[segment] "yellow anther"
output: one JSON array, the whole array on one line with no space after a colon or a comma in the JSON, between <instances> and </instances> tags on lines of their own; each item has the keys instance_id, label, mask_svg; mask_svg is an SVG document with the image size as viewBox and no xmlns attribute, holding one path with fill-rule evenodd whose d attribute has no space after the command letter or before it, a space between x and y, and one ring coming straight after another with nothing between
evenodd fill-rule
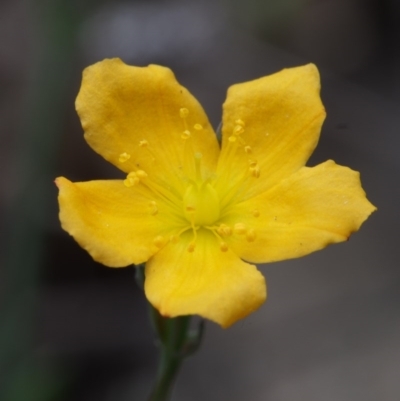
<instances>
[{"instance_id":1,"label":"yellow anther","mask_svg":"<svg viewBox=\"0 0 400 401\"><path fill-rule=\"evenodd\" d=\"M228 245L224 242L221 242L220 245L220 250L223 252L227 252L229 248L228 249Z\"/></svg>"},{"instance_id":2,"label":"yellow anther","mask_svg":"<svg viewBox=\"0 0 400 401\"><path fill-rule=\"evenodd\" d=\"M240 125L244 127L245 125L244 121L240 119L237 119L235 122L235 124Z\"/></svg>"},{"instance_id":3,"label":"yellow anther","mask_svg":"<svg viewBox=\"0 0 400 401\"><path fill-rule=\"evenodd\" d=\"M166 241L165 242L165 238L162 236L156 236L153 241L154 245L158 248L160 248L164 246Z\"/></svg>"},{"instance_id":4,"label":"yellow anther","mask_svg":"<svg viewBox=\"0 0 400 401\"><path fill-rule=\"evenodd\" d=\"M243 133L244 131L244 130L243 126L239 125L237 125L235 126L233 131L235 135L239 135Z\"/></svg>"},{"instance_id":5,"label":"yellow anther","mask_svg":"<svg viewBox=\"0 0 400 401\"><path fill-rule=\"evenodd\" d=\"M148 145L148 141L146 140L140 140L139 142L139 146L142 147L147 147Z\"/></svg>"},{"instance_id":6,"label":"yellow anther","mask_svg":"<svg viewBox=\"0 0 400 401\"><path fill-rule=\"evenodd\" d=\"M249 146L245 146L244 149L246 154L251 154L252 152L252 148Z\"/></svg>"},{"instance_id":7,"label":"yellow anther","mask_svg":"<svg viewBox=\"0 0 400 401\"><path fill-rule=\"evenodd\" d=\"M249 166L252 168L256 167L257 165L258 164L256 160L249 159L248 162L249 162Z\"/></svg>"},{"instance_id":8,"label":"yellow anther","mask_svg":"<svg viewBox=\"0 0 400 401\"><path fill-rule=\"evenodd\" d=\"M181 136L181 138L185 140L189 138L191 136L191 132L189 130L185 130L185 132L184 130Z\"/></svg>"},{"instance_id":9,"label":"yellow anther","mask_svg":"<svg viewBox=\"0 0 400 401\"><path fill-rule=\"evenodd\" d=\"M121 154L120 154L119 158L119 162L123 163L130 159L131 155L125 152Z\"/></svg>"},{"instance_id":10,"label":"yellow anther","mask_svg":"<svg viewBox=\"0 0 400 401\"><path fill-rule=\"evenodd\" d=\"M254 209L252 213L254 217L259 217L260 215L260 214L259 210L255 209Z\"/></svg>"},{"instance_id":11,"label":"yellow anther","mask_svg":"<svg viewBox=\"0 0 400 401\"><path fill-rule=\"evenodd\" d=\"M179 113L181 118L183 118L183 119L187 117L189 113L189 110L186 108L180 108Z\"/></svg>"},{"instance_id":12,"label":"yellow anther","mask_svg":"<svg viewBox=\"0 0 400 401\"><path fill-rule=\"evenodd\" d=\"M146 178L148 176L146 172L142 170L138 170L137 172L136 170L136 176L141 179Z\"/></svg>"},{"instance_id":13,"label":"yellow anther","mask_svg":"<svg viewBox=\"0 0 400 401\"><path fill-rule=\"evenodd\" d=\"M130 187L134 185L133 180L127 178L127 179L124 180L123 183L126 187Z\"/></svg>"},{"instance_id":14,"label":"yellow anther","mask_svg":"<svg viewBox=\"0 0 400 401\"><path fill-rule=\"evenodd\" d=\"M228 138L229 142L233 143L238 139L236 137L232 135L233 136L231 136Z\"/></svg>"},{"instance_id":15,"label":"yellow anther","mask_svg":"<svg viewBox=\"0 0 400 401\"><path fill-rule=\"evenodd\" d=\"M242 223L236 223L234 226L234 233L237 234L241 235L245 234L247 230L246 226Z\"/></svg>"},{"instance_id":16,"label":"yellow anther","mask_svg":"<svg viewBox=\"0 0 400 401\"><path fill-rule=\"evenodd\" d=\"M254 229L249 229L246 234L246 240L249 242L254 242L256 238L256 234Z\"/></svg>"},{"instance_id":17,"label":"yellow anther","mask_svg":"<svg viewBox=\"0 0 400 401\"><path fill-rule=\"evenodd\" d=\"M158 207L156 202L155 201L151 201L149 202L150 214L154 216L158 214Z\"/></svg>"},{"instance_id":18,"label":"yellow anther","mask_svg":"<svg viewBox=\"0 0 400 401\"><path fill-rule=\"evenodd\" d=\"M232 228L229 226L225 224L221 224L217 229L217 233L222 236L228 236L232 235Z\"/></svg>"},{"instance_id":19,"label":"yellow anther","mask_svg":"<svg viewBox=\"0 0 400 401\"><path fill-rule=\"evenodd\" d=\"M179 238L177 235L171 235L170 238L170 242L174 244L176 244L178 242Z\"/></svg>"},{"instance_id":20,"label":"yellow anther","mask_svg":"<svg viewBox=\"0 0 400 401\"><path fill-rule=\"evenodd\" d=\"M195 248L195 244L196 243L192 242L188 245L187 251L191 253L194 252Z\"/></svg>"},{"instance_id":21,"label":"yellow anther","mask_svg":"<svg viewBox=\"0 0 400 401\"><path fill-rule=\"evenodd\" d=\"M195 207L189 205L187 206L186 207L186 211L190 213L196 212L194 211L196 210Z\"/></svg>"},{"instance_id":22,"label":"yellow anther","mask_svg":"<svg viewBox=\"0 0 400 401\"><path fill-rule=\"evenodd\" d=\"M258 178L260 177L260 169L258 165L254 166L256 167L250 167L250 172L253 177Z\"/></svg>"},{"instance_id":23,"label":"yellow anther","mask_svg":"<svg viewBox=\"0 0 400 401\"><path fill-rule=\"evenodd\" d=\"M203 129L203 126L200 124L195 124L194 127L194 129L199 131Z\"/></svg>"},{"instance_id":24,"label":"yellow anther","mask_svg":"<svg viewBox=\"0 0 400 401\"><path fill-rule=\"evenodd\" d=\"M132 172L128 174L126 179L123 182L126 187L131 187L138 184L140 181L141 180L137 177L135 172Z\"/></svg>"}]
</instances>

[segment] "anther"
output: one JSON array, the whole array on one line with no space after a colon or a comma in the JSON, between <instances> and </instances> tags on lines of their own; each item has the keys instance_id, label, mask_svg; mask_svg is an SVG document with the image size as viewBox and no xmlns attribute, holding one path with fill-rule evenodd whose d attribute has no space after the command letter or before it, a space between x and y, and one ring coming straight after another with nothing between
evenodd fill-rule
<instances>
[{"instance_id":1,"label":"anther","mask_svg":"<svg viewBox=\"0 0 400 401\"><path fill-rule=\"evenodd\" d=\"M202 125L197 123L197 124L194 125L194 129L199 131L203 129L203 126Z\"/></svg>"},{"instance_id":2,"label":"anther","mask_svg":"<svg viewBox=\"0 0 400 401\"><path fill-rule=\"evenodd\" d=\"M260 169L258 165L254 166L256 167L250 167L250 172L253 177L258 178L260 177Z\"/></svg>"},{"instance_id":3,"label":"anther","mask_svg":"<svg viewBox=\"0 0 400 401\"><path fill-rule=\"evenodd\" d=\"M233 136L231 136L228 138L229 142L233 143L236 142L237 138L236 137L232 135Z\"/></svg>"},{"instance_id":4,"label":"anther","mask_svg":"<svg viewBox=\"0 0 400 401\"><path fill-rule=\"evenodd\" d=\"M177 235L171 235L170 238L170 242L174 244L176 244L178 242L179 238Z\"/></svg>"},{"instance_id":5,"label":"anther","mask_svg":"<svg viewBox=\"0 0 400 401\"><path fill-rule=\"evenodd\" d=\"M148 145L148 141L146 140L140 140L139 142L139 146L142 147L147 147Z\"/></svg>"},{"instance_id":6,"label":"anther","mask_svg":"<svg viewBox=\"0 0 400 401\"><path fill-rule=\"evenodd\" d=\"M136 176L141 179L146 178L148 176L146 172L142 170L138 170L137 172L136 170Z\"/></svg>"},{"instance_id":7,"label":"anther","mask_svg":"<svg viewBox=\"0 0 400 401\"><path fill-rule=\"evenodd\" d=\"M227 252L229 248L228 249L228 245L224 242L221 242L220 245L220 250L223 252Z\"/></svg>"},{"instance_id":8,"label":"anther","mask_svg":"<svg viewBox=\"0 0 400 401\"><path fill-rule=\"evenodd\" d=\"M254 242L256 237L256 234L254 229L249 229L246 234L246 240L249 242Z\"/></svg>"},{"instance_id":9,"label":"anther","mask_svg":"<svg viewBox=\"0 0 400 401\"><path fill-rule=\"evenodd\" d=\"M239 135L243 133L244 131L244 130L243 126L239 125L237 125L235 126L233 131L235 135Z\"/></svg>"},{"instance_id":10,"label":"anther","mask_svg":"<svg viewBox=\"0 0 400 401\"><path fill-rule=\"evenodd\" d=\"M150 214L154 216L158 214L158 207L156 202L154 201L150 201L149 204L150 210Z\"/></svg>"},{"instance_id":11,"label":"anther","mask_svg":"<svg viewBox=\"0 0 400 401\"><path fill-rule=\"evenodd\" d=\"M189 110L186 108L180 108L179 113L181 118L183 118L183 119L187 117L189 113Z\"/></svg>"},{"instance_id":12,"label":"anther","mask_svg":"<svg viewBox=\"0 0 400 401\"><path fill-rule=\"evenodd\" d=\"M254 217L259 217L260 215L260 214L259 210L255 209L254 209L252 213Z\"/></svg>"},{"instance_id":13,"label":"anther","mask_svg":"<svg viewBox=\"0 0 400 401\"><path fill-rule=\"evenodd\" d=\"M195 207L189 205L187 206L186 207L186 211L190 213L194 213L196 209L195 208Z\"/></svg>"},{"instance_id":14,"label":"anther","mask_svg":"<svg viewBox=\"0 0 400 401\"><path fill-rule=\"evenodd\" d=\"M139 183L140 181L140 180L137 176L135 172L132 172L128 174L126 179L123 182L126 187L131 187Z\"/></svg>"},{"instance_id":15,"label":"anther","mask_svg":"<svg viewBox=\"0 0 400 401\"><path fill-rule=\"evenodd\" d=\"M244 127L245 125L244 121L240 119L237 119L235 122L235 124L240 125Z\"/></svg>"},{"instance_id":16,"label":"anther","mask_svg":"<svg viewBox=\"0 0 400 401\"><path fill-rule=\"evenodd\" d=\"M217 229L217 233L222 236L228 236L232 235L232 231L231 227L225 224L221 224Z\"/></svg>"},{"instance_id":17,"label":"anther","mask_svg":"<svg viewBox=\"0 0 400 401\"><path fill-rule=\"evenodd\" d=\"M241 235L245 234L247 230L246 226L242 223L236 223L234 226L234 233Z\"/></svg>"},{"instance_id":18,"label":"anther","mask_svg":"<svg viewBox=\"0 0 400 401\"><path fill-rule=\"evenodd\" d=\"M188 245L187 251L188 249L188 252L193 253L195 249L195 244L196 243L192 242Z\"/></svg>"},{"instance_id":19,"label":"anther","mask_svg":"<svg viewBox=\"0 0 400 401\"><path fill-rule=\"evenodd\" d=\"M156 236L153 241L154 245L158 248L160 248L164 246L165 242L165 238L162 236Z\"/></svg>"},{"instance_id":20,"label":"anther","mask_svg":"<svg viewBox=\"0 0 400 401\"><path fill-rule=\"evenodd\" d=\"M252 168L256 167L257 165L258 164L256 160L249 159L248 162L249 162L249 166Z\"/></svg>"},{"instance_id":21,"label":"anther","mask_svg":"<svg viewBox=\"0 0 400 401\"><path fill-rule=\"evenodd\" d=\"M185 130L185 132L184 130L181 136L181 138L185 140L189 138L191 136L191 132L189 130Z\"/></svg>"},{"instance_id":22,"label":"anther","mask_svg":"<svg viewBox=\"0 0 400 401\"><path fill-rule=\"evenodd\" d=\"M125 152L121 154L120 154L119 158L119 162L123 163L130 159L131 155Z\"/></svg>"},{"instance_id":23,"label":"anther","mask_svg":"<svg viewBox=\"0 0 400 401\"><path fill-rule=\"evenodd\" d=\"M252 148L249 146L245 146L244 149L246 154L251 154L252 152Z\"/></svg>"}]
</instances>

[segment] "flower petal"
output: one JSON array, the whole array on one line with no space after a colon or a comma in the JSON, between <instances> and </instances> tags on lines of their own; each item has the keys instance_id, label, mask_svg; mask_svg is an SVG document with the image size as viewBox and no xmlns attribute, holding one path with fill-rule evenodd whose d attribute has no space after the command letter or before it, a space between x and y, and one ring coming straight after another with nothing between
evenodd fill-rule
<instances>
[{"instance_id":1,"label":"flower petal","mask_svg":"<svg viewBox=\"0 0 400 401\"><path fill-rule=\"evenodd\" d=\"M229 88L226 101L223 108L223 143L218 168L221 186L227 181L237 186L238 180L248 179L248 189L242 193L242 198L247 199L270 188L296 171L305 164L318 142L321 126L325 117L325 111L319 96L320 88L319 74L317 68L312 64L301 67L286 69L272 75L248 82L234 85ZM258 173L253 177L248 168L251 163L257 165Z\"/></svg>"},{"instance_id":2,"label":"flower petal","mask_svg":"<svg viewBox=\"0 0 400 401\"><path fill-rule=\"evenodd\" d=\"M145 262L159 249L155 244L154 239L165 234L174 222L170 212L168 222L162 221L160 217L167 213L161 213L154 215L154 205L150 192L142 185L126 188L122 181L117 180L81 182L73 183L60 176L56 181L59 191L60 220L63 228L97 261L109 267L120 267ZM157 208L168 207L157 202Z\"/></svg>"},{"instance_id":3,"label":"flower petal","mask_svg":"<svg viewBox=\"0 0 400 401\"><path fill-rule=\"evenodd\" d=\"M243 262L231 251L221 252L217 239L211 232L202 229L197 232L196 248L193 253L188 252L188 246L194 235L185 233L177 244L170 243L147 262L146 269L145 291L148 299L164 316L174 317L181 315L198 314L214 321L225 328L256 310L266 300L266 290L265 279L255 266Z\"/></svg>"},{"instance_id":4,"label":"flower petal","mask_svg":"<svg viewBox=\"0 0 400 401\"><path fill-rule=\"evenodd\" d=\"M202 162L206 168L214 170L219 152L219 147L213 130L201 106L193 96L177 82L171 70L162 66L135 67L126 65L119 59L108 59L93 65L85 69L81 88L76 101L76 108L81 120L87 142L99 154L122 170L128 173L139 168L149 173L162 171L165 176L182 175L182 170L194 168L194 155L197 151L202 154ZM183 140L184 135L184 131L190 131L190 137Z\"/></svg>"},{"instance_id":5,"label":"flower petal","mask_svg":"<svg viewBox=\"0 0 400 401\"><path fill-rule=\"evenodd\" d=\"M304 167L287 179L267 192L233 207L225 222L232 225L239 222L245 225L248 229L253 229L253 242L246 241L245 236L233 236L229 245L243 259L256 263L269 262L292 258L299 257L323 248L329 244L347 240L351 234L359 229L361 225L376 208L367 200L359 179L359 173L345 167L337 165L331 160L312 168Z\"/></svg>"}]
</instances>

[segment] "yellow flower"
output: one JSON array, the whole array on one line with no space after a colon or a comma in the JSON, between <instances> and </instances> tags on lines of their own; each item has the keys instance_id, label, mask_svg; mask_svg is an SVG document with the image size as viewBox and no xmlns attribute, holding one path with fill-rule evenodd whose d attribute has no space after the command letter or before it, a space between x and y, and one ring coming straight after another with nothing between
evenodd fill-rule
<instances>
[{"instance_id":1,"label":"yellow flower","mask_svg":"<svg viewBox=\"0 0 400 401\"><path fill-rule=\"evenodd\" d=\"M319 73L313 64L289 69L252 81L230 87L223 110L222 145L221 149L204 111L195 98L179 84L169 69L154 65L143 68L127 66L119 58L100 62L86 69L76 105L88 144L98 153L126 174L126 179L72 183L62 176L56 180L59 190L60 218L62 225L95 260L111 267L119 267L146 262L145 292L148 299L164 316L198 314L227 327L257 309L266 300L266 287L264 278L252 263L263 263L298 257L323 248L329 244L347 240L375 208L366 198L360 183L358 173L329 161L312 168L304 166L317 143L325 112L319 96Z\"/></svg>"}]
</instances>

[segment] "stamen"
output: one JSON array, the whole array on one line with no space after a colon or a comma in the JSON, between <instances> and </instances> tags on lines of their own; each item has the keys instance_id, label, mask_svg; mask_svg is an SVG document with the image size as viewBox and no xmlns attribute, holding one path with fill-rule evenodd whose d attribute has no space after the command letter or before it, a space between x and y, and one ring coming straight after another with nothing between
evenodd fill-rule
<instances>
[{"instance_id":1,"label":"stamen","mask_svg":"<svg viewBox=\"0 0 400 401\"><path fill-rule=\"evenodd\" d=\"M126 187L131 187L138 184L140 181L141 180L137 177L136 172L130 172L127 176L127 177L123 182Z\"/></svg>"},{"instance_id":2,"label":"stamen","mask_svg":"<svg viewBox=\"0 0 400 401\"><path fill-rule=\"evenodd\" d=\"M223 252L227 252L229 248L228 249L228 245L224 242L221 242L220 245L220 250Z\"/></svg>"},{"instance_id":3,"label":"stamen","mask_svg":"<svg viewBox=\"0 0 400 401\"><path fill-rule=\"evenodd\" d=\"M252 148L249 146L245 146L244 149L246 154L251 154L252 152Z\"/></svg>"},{"instance_id":4,"label":"stamen","mask_svg":"<svg viewBox=\"0 0 400 401\"><path fill-rule=\"evenodd\" d=\"M260 215L260 213L258 209L254 209L252 213L254 217L259 217Z\"/></svg>"},{"instance_id":5,"label":"stamen","mask_svg":"<svg viewBox=\"0 0 400 401\"><path fill-rule=\"evenodd\" d=\"M167 187L161 182L159 182L153 179L145 180L143 184L149 188L157 197L160 197L170 205L175 211L177 216L180 216L181 210L179 203L180 199L178 195L168 187Z\"/></svg>"},{"instance_id":6,"label":"stamen","mask_svg":"<svg viewBox=\"0 0 400 401\"><path fill-rule=\"evenodd\" d=\"M150 201L149 204L150 210L150 214L154 216L158 214L158 207L156 202L154 201Z\"/></svg>"},{"instance_id":7,"label":"stamen","mask_svg":"<svg viewBox=\"0 0 400 401\"><path fill-rule=\"evenodd\" d=\"M189 112L190 111L186 108L180 108L179 113L181 118L184 119L188 116Z\"/></svg>"},{"instance_id":8,"label":"stamen","mask_svg":"<svg viewBox=\"0 0 400 401\"><path fill-rule=\"evenodd\" d=\"M122 163L123 163L130 159L131 155L125 152L123 153L121 153L119 157L119 162Z\"/></svg>"},{"instance_id":9,"label":"stamen","mask_svg":"<svg viewBox=\"0 0 400 401\"><path fill-rule=\"evenodd\" d=\"M147 177L148 176L146 172L142 170L138 170L137 172L136 170L136 174L138 178L142 179Z\"/></svg>"},{"instance_id":10,"label":"stamen","mask_svg":"<svg viewBox=\"0 0 400 401\"><path fill-rule=\"evenodd\" d=\"M195 207L188 205L186 207L186 211L190 213L194 213L196 211Z\"/></svg>"},{"instance_id":11,"label":"stamen","mask_svg":"<svg viewBox=\"0 0 400 401\"><path fill-rule=\"evenodd\" d=\"M178 243L179 239L180 238L176 235L171 235L170 238L170 242L174 244Z\"/></svg>"},{"instance_id":12,"label":"stamen","mask_svg":"<svg viewBox=\"0 0 400 401\"><path fill-rule=\"evenodd\" d=\"M217 229L217 233L222 236L228 236L232 235L232 228L229 226L225 224L221 224Z\"/></svg>"},{"instance_id":13,"label":"stamen","mask_svg":"<svg viewBox=\"0 0 400 401\"><path fill-rule=\"evenodd\" d=\"M165 242L166 242L164 237L162 236L156 236L153 241L154 245L158 248L162 248L165 244Z\"/></svg>"},{"instance_id":14,"label":"stamen","mask_svg":"<svg viewBox=\"0 0 400 401\"><path fill-rule=\"evenodd\" d=\"M184 130L181 136L181 138L185 140L189 138L191 136L191 132L189 130L185 130L185 132Z\"/></svg>"},{"instance_id":15,"label":"stamen","mask_svg":"<svg viewBox=\"0 0 400 401\"><path fill-rule=\"evenodd\" d=\"M260 174L260 169L258 164L256 160L249 159L248 161L250 166L249 170L252 176L256 178L259 178Z\"/></svg>"},{"instance_id":16,"label":"stamen","mask_svg":"<svg viewBox=\"0 0 400 401\"><path fill-rule=\"evenodd\" d=\"M234 233L237 234L242 235L246 233L247 231L247 230L246 226L242 223L236 223L234 226Z\"/></svg>"},{"instance_id":17,"label":"stamen","mask_svg":"<svg viewBox=\"0 0 400 401\"><path fill-rule=\"evenodd\" d=\"M197 124L194 125L194 129L199 131L203 129L203 126L202 125L197 123Z\"/></svg>"},{"instance_id":18,"label":"stamen","mask_svg":"<svg viewBox=\"0 0 400 401\"><path fill-rule=\"evenodd\" d=\"M190 243L189 244L187 250L188 252L193 253L195 249L195 242L193 241Z\"/></svg>"},{"instance_id":19,"label":"stamen","mask_svg":"<svg viewBox=\"0 0 400 401\"><path fill-rule=\"evenodd\" d=\"M147 147L148 145L148 141L146 140L140 140L139 142L139 146L142 147Z\"/></svg>"},{"instance_id":20,"label":"stamen","mask_svg":"<svg viewBox=\"0 0 400 401\"><path fill-rule=\"evenodd\" d=\"M254 242L256 237L256 234L254 229L249 229L246 234L246 240L249 242Z\"/></svg>"},{"instance_id":21,"label":"stamen","mask_svg":"<svg viewBox=\"0 0 400 401\"><path fill-rule=\"evenodd\" d=\"M232 135L233 136L231 136L228 138L229 142L233 143L236 142L237 138L236 137Z\"/></svg>"},{"instance_id":22,"label":"stamen","mask_svg":"<svg viewBox=\"0 0 400 401\"><path fill-rule=\"evenodd\" d=\"M242 125L244 128L245 124L244 121L240 119L236 119L238 120L235 120L235 124L240 125Z\"/></svg>"},{"instance_id":23,"label":"stamen","mask_svg":"<svg viewBox=\"0 0 400 401\"><path fill-rule=\"evenodd\" d=\"M253 177L258 178L260 177L260 169L258 165L254 166L256 167L250 167L250 172Z\"/></svg>"},{"instance_id":24,"label":"stamen","mask_svg":"<svg viewBox=\"0 0 400 401\"><path fill-rule=\"evenodd\" d=\"M243 126L239 125L237 125L235 126L233 131L235 135L239 135L243 133L244 131L244 130Z\"/></svg>"}]
</instances>

